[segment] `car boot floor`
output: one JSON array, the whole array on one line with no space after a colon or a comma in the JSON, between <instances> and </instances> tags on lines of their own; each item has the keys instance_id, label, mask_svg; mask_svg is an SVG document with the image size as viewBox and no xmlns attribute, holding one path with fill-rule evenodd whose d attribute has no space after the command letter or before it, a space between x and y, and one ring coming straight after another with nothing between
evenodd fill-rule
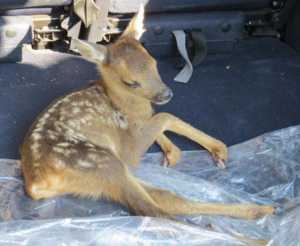
<instances>
[{"instance_id":1,"label":"car boot floor","mask_svg":"<svg viewBox=\"0 0 300 246\"><path fill-rule=\"evenodd\" d=\"M166 111L174 114L205 132L224 141L229 146L250 139L260 134L300 123L300 55L278 40L266 38L251 40L245 40L236 45L233 51L225 54L209 55L203 63L196 67L190 82L185 84L172 81L178 72L173 59L159 60L159 70L163 79L173 90L175 96L168 104L156 108L156 111ZM77 56L49 51L36 51L24 50L24 62L16 64L0 64L0 83L1 87L0 96L0 158L19 158L18 150L27 130L40 112L54 99L79 88L98 78L95 66ZM195 143L171 133L170 136L174 143L184 150L191 150L199 148ZM158 146L154 145L149 151L159 151Z\"/></svg>"}]
</instances>

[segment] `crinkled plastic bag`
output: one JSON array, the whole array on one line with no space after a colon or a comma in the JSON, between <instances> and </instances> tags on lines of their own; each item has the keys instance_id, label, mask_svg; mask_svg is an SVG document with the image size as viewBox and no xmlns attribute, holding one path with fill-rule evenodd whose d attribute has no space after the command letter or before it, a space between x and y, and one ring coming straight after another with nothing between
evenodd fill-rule
<instances>
[{"instance_id":1,"label":"crinkled plastic bag","mask_svg":"<svg viewBox=\"0 0 300 246\"><path fill-rule=\"evenodd\" d=\"M146 155L138 169L132 171L140 178L158 187L171 190L187 198L197 201L223 203L245 203L254 202L260 204L274 204L280 207L281 212L277 215L267 216L257 220L249 221L220 216L199 216L179 217L184 223L170 221L165 219L130 216L127 210L119 205L105 201L93 201L66 196L40 201L33 201L24 194L23 183L19 163L14 160L0 160L0 181L0 245L150 245L261 245L268 241L268 246L279 246L300 245L300 126L296 126L263 135L230 148L229 153L230 157L225 170L221 170L216 167L207 151L191 151L183 152L182 161L174 168L166 168L160 165L163 157L160 153Z\"/></svg>"}]
</instances>

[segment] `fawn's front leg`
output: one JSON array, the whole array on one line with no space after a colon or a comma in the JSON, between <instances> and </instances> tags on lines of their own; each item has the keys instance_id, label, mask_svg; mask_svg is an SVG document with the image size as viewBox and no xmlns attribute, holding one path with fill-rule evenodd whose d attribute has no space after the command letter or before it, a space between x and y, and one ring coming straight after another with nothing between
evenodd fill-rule
<instances>
[{"instance_id":1,"label":"fawn's front leg","mask_svg":"<svg viewBox=\"0 0 300 246\"><path fill-rule=\"evenodd\" d=\"M199 144L208 150L216 161L219 167L223 168L225 167L224 163L227 159L227 148L225 144L218 140L191 126L191 125L172 115L167 113L160 113L153 116L144 126L141 131L138 135L136 139L136 150L134 151L135 159L139 159L162 133L165 131L171 131L184 136L190 139Z\"/></svg>"},{"instance_id":2,"label":"fawn's front leg","mask_svg":"<svg viewBox=\"0 0 300 246\"><path fill-rule=\"evenodd\" d=\"M164 153L164 160L163 165L166 166L175 166L180 159L181 157L181 151L166 135L162 133L159 136L156 140L156 141L163 151Z\"/></svg>"}]
</instances>

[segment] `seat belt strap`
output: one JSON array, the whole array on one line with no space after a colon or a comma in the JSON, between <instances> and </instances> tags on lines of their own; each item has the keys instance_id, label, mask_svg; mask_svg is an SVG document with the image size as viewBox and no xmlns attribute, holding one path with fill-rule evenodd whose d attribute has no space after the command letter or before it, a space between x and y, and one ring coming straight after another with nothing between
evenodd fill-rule
<instances>
[{"instance_id":1,"label":"seat belt strap","mask_svg":"<svg viewBox=\"0 0 300 246\"><path fill-rule=\"evenodd\" d=\"M176 40L177 48L182 57L185 61L186 63L182 70L180 71L174 79L174 80L178 82L187 83L190 79L193 73L193 66L188 55L187 49L186 46L186 35L184 31L182 30L176 30L172 32Z\"/></svg>"}]
</instances>

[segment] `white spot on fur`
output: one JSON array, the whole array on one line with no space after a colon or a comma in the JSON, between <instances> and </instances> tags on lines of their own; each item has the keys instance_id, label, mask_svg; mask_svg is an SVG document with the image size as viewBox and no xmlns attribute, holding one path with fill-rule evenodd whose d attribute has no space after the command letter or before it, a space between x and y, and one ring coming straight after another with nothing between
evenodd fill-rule
<instances>
[{"instance_id":1,"label":"white spot on fur","mask_svg":"<svg viewBox=\"0 0 300 246\"><path fill-rule=\"evenodd\" d=\"M37 125L35 126L38 128L43 128L47 121L50 116L50 114L48 113L46 113L43 115L42 116L38 121Z\"/></svg>"},{"instance_id":2,"label":"white spot on fur","mask_svg":"<svg viewBox=\"0 0 300 246\"><path fill-rule=\"evenodd\" d=\"M52 106L52 107L48 109L49 114L50 113L53 113L54 112L56 108Z\"/></svg>"},{"instance_id":3,"label":"white spot on fur","mask_svg":"<svg viewBox=\"0 0 300 246\"><path fill-rule=\"evenodd\" d=\"M91 122L93 118L93 116L89 114L84 115L80 120L79 119L80 124L85 125L91 125L92 122Z\"/></svg>"},{"instance_id":4,"label":"white spot on fur","mask_svg":"<svg viewBox=\"0 0 300 246\"><path fill-rule=\"evenodd\" d=\"M85 118L81 118L80 121L81 124L87 124L88 120L84 117Z\"/></svg>"},{"instance_id":5,"label":"white spot on fur","mask_svg":"<svg viewBox=\"0 0 300 246\"><path fill-rule=\"evenodd\" d=\"M52 105L48 110L48 113L53 113L61 103L61 101L58 101Z\"/></svg>"},{"instance_id":6,"label":"white spot on fur","mask_svg":"<svg viewBox=\"0 0 300 246\"><path fill-rule=\"evenodd\" d=\"M34 133L38 133L43 131L43 128L39 127L35 128L33 131Z\"/></svg>"},{"instance_id":7,"label":"white spot on fur","mask_svg":"<svg viewBox=\"0 0 300 246\"><path fill-rule=\"evenodd\" d=\"M67 125L71 127L71 128L78 129L80 128L79 124L75 121L73 120L69 120L68 122L67 120Z\"/></svg>"},{"instance_id":8,"label":"white spot on fur","mask_svg":"<svg viewBox=\"0 0 300 246\"><path fill-rule=\"evenodd\" d=\"M76 103L78 104L76 105L81 106L85 106L85 102L84 101L80 101Z\"/></svg>"},{"instance_id":9,"label":"white spot on fur","mask_svg":"<svg viewBox=\"0 0 300 246\"><path fill-rule=\"evenodd\" d=\"M69 115L69 111L64 108L62 108L59 113L60 113L60 116L64 116Z\"/></svg>"},{"instance_id":10,"label":"white spot on fur","mask_svg":"<svg viewBox=\"0 0 300 246\"><path fill-rule=\"evenodd\" d=\"M42 138L41 134L40 134L37 132L33 132L31 136L34 141L37 141L41 139Z\"/></svg>"},{"instance_id":11,"label":"white spot on fur","mask_svg":"<svg viewBox=\"0 0 300 246\"><path fill-rule=\"evenodd\" d=\"M97 107L96 108L97 112L101 114L106 112L109 111L109 110L105 104L101 104Z\"/></svg>"},{"instance_id":12,"label":"white spot on fur","mask_svg":"<svg viewBox=\"0 0 300 246\"><path fill-rule=\"evenodd\" d=\"M128 127L128 123L126 119L121 112L117 111L114 111L113 113L113 117L115 122L119 127L123 129L127 129Z\"/></svg>"},{"instance_id":13,"label":"white spot on fur","mask_svg":"<svg viewBox=\"0 0 300 246\"><path fill-rule=\"evenodd\" d=\"M66 142L61 142L56 145L59 147L64 147L62 148L70 147L70 143Z\"/></svg>"},{"instance_id":14,"label":"white spot on fur","mask_svg":"<svg viewBox=\"0 0 300 246\"><path fill-rule=\"evenodd\" d=\"M95 112L94 108L87 108L86 111L87 112L91 114L95 114Z\"/></svg>"},{"instance_id":15,"label":"white spot on fur","mask_svg":"<svg viewBox=\"0 0 300 246\"><path fill-rule=\"evenodd\" d=\"M92 144L88 142L85 143L86 146L91 148L95 148L95 145Z\"/></svg>"},{"instance_id":16,"label":"white spot on fur","mask_svg":"<svg viewBox=\"0 0 300 246\"><path fill-rule=\"evenodd\" d=\"M33 143L30 147L33 152L35 153L39 151L40 145L38 142L33 142Z\"/></svg>"},{"instance_id":17,"label":"white spot on fur","mask_svg":"<svg viewBox=\"0 0 300 246\"><path fill-rule=\"evenodd\" d=\"M32 165L35 167L39 167L40 165L41 164L37 161L34 161Z\"/></svg>"},{"instance_id":18,"label":"white spot on fur","mask_svg":"<svg viewBox=\"0 0 300 246\"><path fill-rule=\"evenodd\" d=\"M67 119L66 115L60 115L59 117L59 121L63 122Z\"/></svg>"},{"instance_id":19,"label":"white spot on fur","mask_svg":"<svg viewBox=\"0 0 300 246\"><path fill-rule=\"evenodd\" d=\"M77 161L77 165L84 168L93 168L95 165L94 164L90 162L85 160L80 159L78 160Z\"/></svg>"},{"instance_id":20,"label":"white spot on fur","mask_svg":"<svg viewBox=\"0 0 300 246\"><path fill-rule=\"evenodd\" d=\"M50 117L50 114L49 113L45 113L42 117L43 120L44 118L44 120Z\"/></svg>"},{"instance_id":21,"label":"white spot on fur","mask_svg":"<svg viewBox=\"0 0 300 246\"><path fill-rule=\"evenodd\" d=\"M71 135L67 134L64 136L66 140L74 144L77 144L79 141L74 137Z\"/></svg>"},{"instance_id":22,"label":"white spot on fur","mask_svg":"<svg viewBox=\"0 0 300 246\"><path fill-rule=\"evenodd\" d=\"M95 162L99 161L99 157L98 154L92 153L90 153L87 155L88 159L89 159Z\"/></svg>"},{"instance_id":23,"label":"white spot on fur","mask_svg":"<svg viewBox=\"0 0 300 246\"><path fill-rule=\"evenodd\" d=\"M72 97L73 97L73 94L69 94L71 95L68 95L63 98L62 98L60 102L65 103L69 103L70 102Z\"/></svg>"},{"instance_id":24,"label":"white spot on fur","mask_svg":"<svg viewBox=\"0 0 300 246\"><path fill-rule=\"evenodd\" d=\"M37 142L33 142L33 143L30 147L30 148L32 152L32 156L35 161L39 160L41 156L40 149L41 145Z\"/></svg>"},{"instance_id":25,"label":"white spot on fur","mask_svg":"<svg viewBox=\"0 0 300 246\"><path fill-rule=\"evenodd\" d=\"M93 105L91 102L87 101L85 101L85 105L88 107L92 107Z\"/></svg>"},{"instance_id":26,"label":"white spot on fur","mask_svg":"<svg viewBox=\"0 0 300 246\"><path fill-rule=\"evenodd\" d=\"M38 121L36 125L36 128L42 128L43 130L45 123L46 125L46 122L49 116L49 114L45 114L45 115L41 117Z\"/></svg>"},{"instance_id":27,"label":"white spot on fur","mask_svg":"<svg viewBox=\"0 0 300 246\"><path fill-rule=\"evenodd\" d=\"M63 154L67 157L71 157L71 155L76 154L77 150L76 152L76 149L70 148L66 149L65 148L65 153Z\"/></svg>"},{"instance_id":28,"label":"white spot on fur","mask_svg":"<svg viewBox=\"0 0 300 246\"><path fill-rule=\"evenodd\" d=\"M43 128L45 124L46 123L44 119L40 119L37 124L36 127L39 128L43 129Z\"/></svg>"},{"instance_id":29,"label":"white spot on fur","mask_svg":"<svg viewBox=\"0 0 300 246\"><path fill-rule=\"evenodd\" d=\"M73 107L72 109L72 113L75 114L77 114L81 112L81 111L80 107Z\"/></svg>"},{"instance_id":30,"label":"white spot on fur","mask_svg":"<svg viewBox=\"0 0 300 246\"><path fill-rule=\"evenodd\" d=\"M55 122L54 124L55 130L60 132L63 131L64 127L65 126L63 122L57 121L59 122Z\"/></svg>"},{"instance_id":31,"label":"white spot on fur","mask_svg":"<svg viewBox=\"0 0 300 246\"><path fill-rule=\"evenodd\" d=\"M101 162L102 163L98 163L97 166L97 168L107 168L108 166L108 165Z\"/></svg>"},{"instance_id":32,"label":"white spot on fur","mask_svg":"<svg viewBox=\"0 0 300 246\"><path fill-rule=\"evenodd\" d=\"M48 133L48 137L52 140L57 140L58 137L52 132L50 131L46 132Z\"/></svg>"},{"instance_id":33,"label":"white spot on fur","mask_svg":"<svg viewBox=\"0 0 300 246\"><path fill-rule=\"evenodd\" d=\"M71 106L75 107L78 107L79 106L78 102L73 102L72 101Z\"/></svg>"},{"instance_id":34,"label":"white spot on fur","mask_svg":"<svg viewBox=\"0 0 300 246\"><path fill-rule=\"evenodd\" d=\"M60 154L64 154L65 150L63 148L56 146L54 148L53 146L53 151Z\"/></svg>"}]
</instances>

